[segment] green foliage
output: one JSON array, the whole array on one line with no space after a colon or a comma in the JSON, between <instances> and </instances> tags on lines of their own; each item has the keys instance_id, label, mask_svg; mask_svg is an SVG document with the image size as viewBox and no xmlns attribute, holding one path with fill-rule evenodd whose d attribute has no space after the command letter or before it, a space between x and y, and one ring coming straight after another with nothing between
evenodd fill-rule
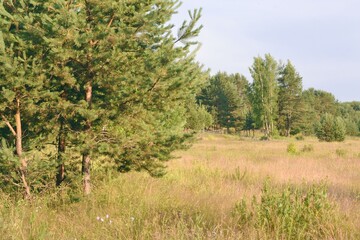
<instances>
[{"instance_id":1,"label":"green foliage","mask_svg":"<svg viewBox=\"0 0 360 240\"><path fill-rule=\"evenodd\" d=\"M305 139L303 135L301 134L297 134L295 137L296 140L301 141Z\"/></svg>"},{"instance_id":2,"label":"green foliage","mask_svg":"<svg viewBox=\"0 0 360 240\"><path fill-rule=\"evenodd\" d=\"M311 144L306 144L306 146L305 144L301 150L303 152L313 152L314 150L314 146Z\"/></svg>"},{"instance_id":3,"label":"green foliage","mask_svg":"<svg viewBox=\"0 0 360 240\"><path fill-rule=\"evenodd\" d=\"M235 173L230 174L229 177L231 180L238 181L240 182L244 180L248 174L247 169L246 169L242 172L240 168L238 167L237 167L234 172Z\"/></svg>"},{"instance_id":4,"label":"green foliage","mask_svg":"<svg viewBox=\"0 0 360 240\"><path fill-rule=\"evenodd\" d=\"M250 70L253 80L253 82L251 86L250 97L253 109L254 116L256 121L257 127L262 127L265 131L265 135L269 137L275 129L275 119L277 116L277 109L278 89L277 85L278 73L278 63L270 54L266 54L264 60L260 57L254 58L254 62Z\"/></svg>"},{"instance_id":5,"label":"green foliage","mask_svg":"<svg viewBox=\"0 0 360 240\"><path fill-rule=\"evenodd\" d=\"M245 122L243 128L245 130L254 130L256 126L255 120L252 112L251 111L246 114Z\"/></svg>"},{"instance_id":6,"label":"green foliage","mask_svg":"<svg viewBox=\"0 0 360 240\"><path fill-rule=\"evenodd\" d=\"M230 127L228 130L228 134L236 134L236 128L234 127Z\"/></svg>"},{"instance_id":7,"label":"green foliage","mask_svg":"<svg viewBox=\"0 0 360 240\"><path fill-rule=\"evenodd\" d=\"M288 144L287 148L287 152L290 154L297 154L297 149L295 144L293 143L289 143L291 144Z\"/></svg>"},{"instance_id":8,"label":"green foliage","mask_svg":"<svg viewBox=\"0 0 360 240\"><path fill-rule=\"evenodd\" d=\"M211 114L207 112L205 106L201 105L200 106L195 103L196 102L192 102L187 105L187 118L185 128L197 131L203 130L210 127L213 123L213 119Z\"/></svg>"},{"instance_id":9,"label":"green foliage","mask_svg":"<svg viewBox=\"0 0 360 240\"><path fill-rule=\"evenodd\" d=\"M18 192L17 189L19 185L21 186L20 176L18 174L18 170L20 166L20 164L18 159L14 154L14 148L9 146L8 145L4 139L1 140L0 151L0 183L1 189L5 192L10 192L14 191Z\"/></svg>"},{"instance_id":10,"label":"green foliage","mask_svg":"<svg viewBox=\"0 0 360 240\"><path fill-rule=\"evenodd\" d=\"M334 141L340 141L338 142L344 141L346 132L346 126L342 118L338 117L335 117L329 114L326 114L321 117L320 122L317 123L316 128L316 135L320 141L325 141L329 142Z\"/></svg>"},{"instance_id":11,"label":"green foliage","mask_svg":"<svg viewBox=\"0 0 360 240\"><path fill-rule=\"evenodd\" d=\"M230 127L242 127L246 114L249 110L247 96L248 82L246 78L239 74L230 74L220 72L210 78L209 85L204 88L198 98L199 102L206 107L213 116L214 122L218 128L223 127L229 128Z\"/></svg>"},{"instance_id":12,"label":"green foliage","mask_svg":"<svg viewBox=\"0 0 360 240\"><path fill-rule=\"evenodd\" d=\"M339 106L339 116L340 116L345 119L346 129L346 134L352 136L356 136L360 135L360 112L359 107L360 103L358 102L349 102L347 103L340 103Z\"/></svg>"},{"instance_id":13,"label":"green foliage","mask_svg":"<svg viewBox=\"0 0 360 240\"><path fill-rule=\"evenodd\" d=\"M320 115L327 113L334 115L336 114L337 110L337 102L333 94L322 90L317 90L313 88L309 88L311 89L306 90L303 92L304 98L305 101L315 114Z\"/></svg>"},{"instance_id":14,"label":"green foliage","mask_svg":"<svg viewBox=\"0 0 360 240\"><path fill-rule=\"evenodd\" d=\"M338 107L338 104L333 94L325 91L319 90L313 89L315 88L311 88L304 91L303 90L302 99L304 111L301 120L298 125L302 132L307 135L316 134L316 129L314 129L314 125L318 123L322 115L326 114L330 114L336 116Z\"/></svg>"},{"instance_id":15,"label":"green foliage","mask_svg":"<svg viewBox=\"0 0 360 240\"><path fill-rule=\"evenodd\" d=\"M335 150L337 156L340 157L345 157L347 153L348 152L344 149L339 149L341 148L337 149L336 148L336 152Z\"/></svg>"},{"instance_id":16,"label":"green foliage","mask_svg":"<svg viewBox=\"0 0 360 240\"><path fill-rule=\"evenodd\" d=\"M259 233L263 232L267 232L267 237L277 239L315 239L334 238L334 232L341 224L341 220L336 218L337 214L333 205L329 199L325 185L315 185L308 187L304 191L298 188L290 187L280 191L271 187L265 182L259 202L254 198L251 208L247 206L244 200L236 204L233 213L238 222L239 226L249 225L255 227Z\"/></svg>"},{"instance_id":17,"label":"green foliage","mask_svg":"<svg viewBox=\"0 0 360 240\"><path fill-rule=\"evenodd\" d=\"M38 182L48 182L55 174L54 160L59 169L66 166L64 182L79 179L81 162L83 173L90 174L90 164L99 172L112 168L124 172L135 170L145 170L155 177L164 174L163 162L169 160L173 151L185 147L191 135L184 132L185 125L192 115L194 128L203 128L211 124L211 119L203 107L188 108L187 101L195 101L195 97L208 75L195 60L195 52L191 52L191 46L200 44L193 38L197 37L202 27L197 24L201 16L201 9L189 12L190 20L182 22L177 37L173 35L172 26L169 22L179 5L177 1L123 1L116 4L110 0L98 1L50 1L1 1L0 44L0 137L5 138L7 142L21 145L15 137L14 113L20 109L23 133L22 142L23 162L29 160L28 169L22 166L31 180L33 191ZM93 163L82 161L87 155ZM45 171L34 171L35 167Z\"/></svg>"},{"instance_id":18,"label":"green foliage","mask_svg":"<svg viewBox=\"0 0 360 240\"><path fill-rule=\"evenodd\" d=\"M266 141L270 140L270 137L265 135L263 136L261 136L260 139L262 141Z\"/></svg>"},{"instance_id":19,"label":"green foliage","mask_svg":"<svg viewBox=\"0 0 360 240\"><path fill-rule=\"evenodd\" d=\"M345 119L346 130L346 134L352 136L358 136L360 131L359 132L359 127L357 123L353 120L347 119Z\"/></svg>"},{"instance_id":20,"label":"green foliage","mask_svg":"<svg viewBox=\"0 0 360 240\"><path fill-rule=\"evenodd\" d=\"M281 69L280 73L280 77L278 80L279 89L278 106L279 113L278 120L278 125L281 135L290 136L291 132L293 128L299 121L303 114L302 101L302 79L299 74L288 59L286 66Z\"/></svg>"},{"instance_id":21,"label":"green foliage","mask_svg":"<svg viewBox=\"0 0 360 240\"><path fill-rule=\"evenodd\" d=\"M0 185L3 192L10 194L17 198L21 198L23 194L23 189L22 180L20 174L20 169L21 165L19 157L15 155L15 147L7 143L5 139L2 139L0 146ZM42 153L38 151L27 152L26 156L27 155L32 157L28 160L27 173L27 179L31 184L31 190L35 193L39 193L52 187L53 183L54 174L53 169L55 169L55 165L54 158L48 155Z\"/></svg>"}]
</instances>

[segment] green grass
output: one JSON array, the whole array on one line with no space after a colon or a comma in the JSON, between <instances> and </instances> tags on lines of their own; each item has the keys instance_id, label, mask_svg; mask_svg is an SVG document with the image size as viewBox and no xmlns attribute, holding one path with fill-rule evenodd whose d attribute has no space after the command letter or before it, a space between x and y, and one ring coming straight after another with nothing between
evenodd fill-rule
<instances>
[{"instance_id":1,"label":"green grass","mask_svg":"<svg viewBox=\"0 0 360 240\"><path fill-rule=\"evenodd\" d=\"M306 138L302 142L284 139L268 141L212 134L200 135L200 140L189 150L176 153L179 158L169 162L168 173L164 178L152 178L144 173L133 173L109 176L95 182L95 188L90 197L86 197L65 187L55 190L51 190L45 195L36 197L31 203L24 201L14 202L4 194L0 194L0 239L201 239L360 239L360 161L358 148L360 140L355 138L341 143L322 143L313 138ZM291 142L298 150L311 145L311 151L298 151L296 155L288 154L287 147ZM336 149L342 149L346 154L337 154Z\"/></svg>"}]
</instances>

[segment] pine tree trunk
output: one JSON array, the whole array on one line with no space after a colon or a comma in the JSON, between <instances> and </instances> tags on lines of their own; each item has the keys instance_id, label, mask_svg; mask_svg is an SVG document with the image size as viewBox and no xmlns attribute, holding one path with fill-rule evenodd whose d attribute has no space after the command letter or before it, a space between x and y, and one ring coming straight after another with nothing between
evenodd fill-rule
<instances>
[{"instance_id":1,"label":"pine tree trunk","mask_svg":"<svg viewBox=\"0 0 360 240\"><path fill-rule=\"evenodd\" d=\"M17 107L15 116L16 128L16 153L20 160L21 165L20 168L20 172L21 178L25 192L24 193L24 197L28 200L31 196L30 188L28 183L26 179L27 163L27 158L23 156L22 151L22 127L21 122L20 105L20 101L21 100L17 99Z\"/></svg>"},{"instance_id":2,"label":"pine tree trunk","mask_svg":"<svg viewBox=\"0 0 360 240\"><path fill-rule=\"evenodd\" d=\"M60 130L58 138L58 155L57 159L58 163L58 169L56 177L56 186L60 186L63 181L64 181L65 175L65 166L63 157L65 153L66 146L64 128L64 123L65 122L61 121L60 126Z\"/></svg>"},{"instance_id":3,"label":"pine tree trunk","mask_svg":"<svg viewBox=\"0 0 360 240\"><path fill-rule=\"evenodd\" d=\"M91 192L91 186L90 182L91 178L90 172L91 160L90 154L86 153L87 154L83 154L82 164L83 182L83 190L85 195L89 195Z\"/></svg>"},{"instance_id":4,"label":"pine tree trunk","mask_svg":"<svg viewBox=\"0 0 360 240\"><path fill-rule=\"evenodd\" d=\"M91 160L90 151L88 150L81 155L83 155L82 164L83 184L83 190L85 195L89 195L91 191L91 184L90 180L91 180L90 170L91 164ZM85 99L88 104L88 108L91 109L92 91L92 83L88 82L86 86L85 97ZM89 131L91 130L91 122L87 120L86 130Z\"/></svg>"},{"instance_id":5,"label":"pine tree trunk","mask_svg":"<svg viewBox=\"0 0 360 240\"><path fill-rule=\"evenodd\" d=\"M291 117L288 115L286 119L286 137L290 137L291 127Z\"/></svg>"}]
</instances>

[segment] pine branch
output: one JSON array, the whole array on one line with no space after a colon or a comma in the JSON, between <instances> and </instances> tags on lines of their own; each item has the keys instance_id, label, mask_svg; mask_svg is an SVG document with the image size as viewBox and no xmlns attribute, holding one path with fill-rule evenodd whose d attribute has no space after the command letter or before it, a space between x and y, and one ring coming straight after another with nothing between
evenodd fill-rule
<instances>
[{"instance_id":1,"label":"pine branch","mask_svg":"<svg viewBox=\"0 0 360 240\"><path fill-rule=\"evenodd\" d=\"M17 135L16 132L10 123L4 115L2 114L1 116L3 120L9 128L15 137Z\"/></svg>"},{"instance_id":2,"label":"pine branch","mask_svg":"<svg viewBox=\"0 0 360 240\"><path fill-rule=\"evenodd\" d=\"M200 31L201 30L203 26L201 25L198 27L195 26L199 20L201 16L201 12L202 10L201 7L198 11L196 8L193 12L189 11L190 21L188 24L185 20L182 25L178 31L178 40L177 38L174 42L175 45L178 42L182 42L186 44L192 45L198 43L196 42L191 42L189 41L190 39L198 36Z\"/></svg>"}]
</instances>

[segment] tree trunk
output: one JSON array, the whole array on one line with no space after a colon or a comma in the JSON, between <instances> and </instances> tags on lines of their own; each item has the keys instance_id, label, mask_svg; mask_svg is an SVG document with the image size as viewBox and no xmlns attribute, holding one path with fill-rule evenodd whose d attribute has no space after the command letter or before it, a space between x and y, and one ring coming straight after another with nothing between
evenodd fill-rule
<instances>
[{"instance_id":1,"label":"tree trunk","mask_svg":"<svg viewBox=\"0 0 360 240\"><path fill-rule=\"evenodd\" d=\"M288 115L286 119L286 137L290 137L291 127L291 116Z\"/></svg>"},{"instance_id":2,"label":"tree trunk","mask_svg":"<svg viewBox=\"0 0 360 240\"><path fill-rule=\"evenodd\" d=\"M65 177L65 167L64 160L63 155L64 157L66 147L65 136L66 136L64 130L64 124L63 120L61 120L60 125L60 130L58 138L58 158L57 156L58 165L57 169L58 169L56 177L56 186L60 186L63 181L64 181Z\"/></svg>"},{"instance_id":3,"label":"tree trunk","mask_svg":"<svg viewBox=\"0 0 360 240\"><path fill-rule=\"evenodd\" d=\"M89 195L91 191L91 184L90 182L91 178L90 172L91 162L90 151L88 148L82 155L83 159L82 160L82 164L83 184L83 190L85 195ZM85 99L88 104L88 108L91 109L92 93L92 82L88 82L86 86L85 93ZM86 131L90 131L91 129L91 123L88 119L86 126Z\"/></svg>"},{"instance_id":4,"label":"tree trunk","mask_svg":"<svg viewBox=\"0 0 360 240\"><path fill-rule=\"evenodd\" d=\"M16 128L16 153L20 160L21 165L20 168L20 172L21 178L25 192L24 193L24 197L27 199L31 198L31 194L29 185L26 179L27 163L27 158L23 156L22 151L22 129L21 122L20 105L20 101L21 100L17 99L17 107L15 116Z\"/></svg>"},{"instance_id":5,"label":"tree trunk","mask_svg":"<svg viewBox=\"0 0 360 240\"><path fill-rule=\"evenodd\" d=\"M89 195L91 192L91 186L90 181L91 177L90 173L91 159L90 154L86 153L83 154L82 164L83 182L83 190L85 195Z\"/></svg>"}]
</instances>

